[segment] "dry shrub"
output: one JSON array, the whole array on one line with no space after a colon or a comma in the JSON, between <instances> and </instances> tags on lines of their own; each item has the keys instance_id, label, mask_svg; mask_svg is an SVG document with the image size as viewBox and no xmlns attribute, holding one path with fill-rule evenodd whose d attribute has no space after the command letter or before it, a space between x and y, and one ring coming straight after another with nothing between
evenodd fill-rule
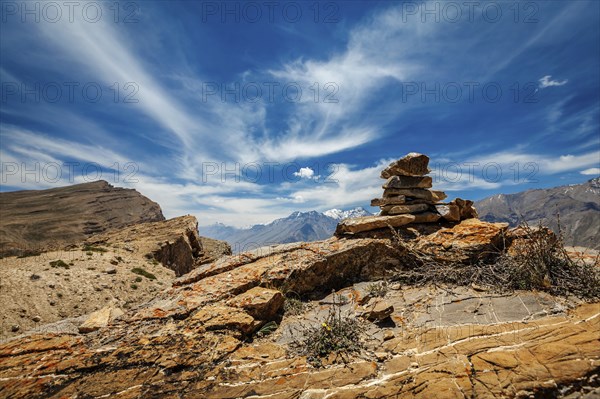
<instances>
[{"instance_id":1,"label":"dry shrub","mask_svg":"<svg viewBox=\"0 0 600 399\"><path fill-rule=\"evenodd\" d=\"M302 326L298 332L299 335L294 334L294 340L292 346L298 354L306 356L309 363L316 367L322 366L322 359L334 354L336 362L339 358L346 363L352 354L359 353L363 348L363 343L361 339L363 328L360 321L355 317L343 314L341 307L343 303L340 296L334 295L334 301L325 320L318 325Z\"/></svg>"},{"instance_id":2,"label":"dry shrub","mask_svg":"<svg viewBox=\"0 0 600 399\"><path fill-rule=\"evenodd\" d=\"M411 285L444 284L468 286L476 284L500 291L507 291L516 289L545 291L555 295L574 295L584 299L595 300L600 298L600 264L596 258L595 265L587 263L583 260L573 260L566 252L563 245L562 233L556 235L546 228L541 226L533 228L525 224L518 228L518 234L508 246L508 250L498 249L494 256L494 261L490 263L481 262L472 264L444 263L431 256L415 250L394 230L394 243L403 254L408 263L404 269L396 272L392 280Z\"/></svg>"}]
</instances>

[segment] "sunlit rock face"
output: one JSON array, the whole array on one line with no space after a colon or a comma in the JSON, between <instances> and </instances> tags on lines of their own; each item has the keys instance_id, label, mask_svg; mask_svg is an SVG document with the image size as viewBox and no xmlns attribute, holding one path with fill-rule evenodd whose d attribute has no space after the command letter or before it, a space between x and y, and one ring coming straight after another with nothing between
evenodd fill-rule
<instances>
[{"instance_id":1,"label":"sunlit rock face","mask_svg":"<svg viewBox=\"0 0 600 399\"><path fill-rule=\"evenodd\" d=\"M552 395L560 391L594 392L594 382L588 378L600 368L600 305L538 292L521 291L500 294L477 287L410 286L393 283L394 271L411 263L411 254L402 252L390 236L375 238L333 238L320 242L287 244L222 258L199 267L177 279L172 287L157 294L153 300L114 318L110 309L95 316L97 323L84 333L37 333L19 337L0 344L0 391L10 398L108 397L137 398L201 397L205 398L274 397L346 398L433 397L519 397L536 394ZM505 225L467 219L451 227L423 227L418 235L407 227L405 244L420 247L420 251L449 264L468 264L479 258L507 232ZM328 356L318 368L290 346L305 325L318 325L334 306L343 314L358 318L364 334L364 350L342 359ZM284 298L303 297L304 307L294 315L284 312ZM386 291L375 295L371 285L386 280ZM276 326L268 334L262 333L268 324Z\"/></svg>"}]
</instances>

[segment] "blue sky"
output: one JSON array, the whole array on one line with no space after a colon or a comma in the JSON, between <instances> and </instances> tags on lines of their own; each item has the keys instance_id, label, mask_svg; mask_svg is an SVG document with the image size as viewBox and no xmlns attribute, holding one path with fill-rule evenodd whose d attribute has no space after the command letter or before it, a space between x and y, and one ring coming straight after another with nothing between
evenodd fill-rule
<instances>
[{"instance_id":1,"label":"blue sky","mask_svg":"<svg viewBox=\"0 0 600 399\"><path fill-rule=\"evenodd\" d=\"M477 199L493 194L582 182L600 174L600 1L473 2L403 2L397 1L291 2L186 1L90 2L2 2L0 46L2 191L48 188L102 178L117 186L134 188L161 204L167 218L192 213L202 225L218 222L239 226L268 222L296 211L365 206L382 192L379 171L391 161L413 150L430 155L435 188L446 190L450 197Z\"/></svg>"}]
</instances>

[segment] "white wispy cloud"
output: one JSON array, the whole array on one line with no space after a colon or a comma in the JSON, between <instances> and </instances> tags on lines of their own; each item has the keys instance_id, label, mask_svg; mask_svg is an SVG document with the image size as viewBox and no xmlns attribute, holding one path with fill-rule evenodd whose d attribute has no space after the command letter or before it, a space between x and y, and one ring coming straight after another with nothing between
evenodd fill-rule
<instances>
[{"instance_id":1,"label":"white wispy cloud","mask_svg":"<svg viewBox=\"0 0 600 399\"><path fill-rule=\"evenodd\" d=\"M541 89L549 87L558 86L562 86L568 83L568 79L560 81L551 79L551 75L547 75L539 79L539 86Z\"/></svg>"},{"instance_id":2,"label":"white wispy cloud","mask_svg":"<svg viewBox=\"0 0 600 399\"><path fill-rule=\"evenodd\" d=\"M300 157L332 153L357 147L383 135L384 127L391 117L398 117L399 108L388 114L382 111L394 105L390 102L382 102L378 94L392 85L419 76L423 78L431 69L427 66L418 64L411 55L438 28L433 24L421 24L417 19L402 22L402 10L400 6L393 6L370 16L348 32L348 45L325 59L302 58L284 63L281 68L268 70L270 74L283 82L295 82L306 90L317 84L321 88L317 100L310 95L303 96L303 100L295 105L296 117L288 121L289 133L266 145L265 154L274 153L289 154L281 149L290 148ZM375 105L378 110L377 117L370 118L371 112L365 113Z\"/></svg>"},{"instance_id":3,"label":"white wispy cloud","mask_svg":"<svg viewBox=\"0 0 600 399\"><path fill-rule=\"evenodd\" d=\"M590 168L580 171L580 174L585 175L599 176L600 174L600 168L596 167L592 167L594 168Z\"/></svg>"},{"instance_id":4,"label":"white wispy cloud","mask_svg":"<svg viewBox=\"0 0 600 399\"><path fill-rule=\"evenodd\" d=\"M176 98L171 97L168 93L145 68L143 64L125 44L124 38L114 29L114 25L103 21L96 23L87 23L78 19L71 23L65 20L55 24L45 23L37 24L44 36L47 43L53 43L76 62L83 64L92 71L101 80L110 86L116 81L122 85L132 82L138 85L140 90L140 100L136 104L148 117L153 119L179 139L180 143L174 145L191 145L193 141L193 133L199 128L178 102Z\"/></svg>"},{"instance_id":5,"label":"white wispy cloud","mask_svg":"<svg viewBox=\"0 0 600 399\"><path fill-rule=\"evenodd\" d=\"M203 101L202 84L210 79L191 68L158 73L142 49L115 24L88 24L76 23L36 24L52 56L43 58L56 70L64 68L66 75L82 70L106 84L132 82L139 84L139 103L132 108L157 127L137 134L158 146L166 146L168 162L149 157L131 159L131 149L101 121L77 114L77 110L48 106L40 107L31 119L51 125L53 131L69 133L57 138L43 131L34 131L2 125L2 160L13 162L61 162L72 159L99 163L108 168L115 163L137 162L140 170L135 182L120 182L116 184L134 188L161 204L168 217L188 213L196 215L202 225L217 222L238 226L266 222L298 210L321 210L367 204L382 191L379 171L392 160L380 160L365 168L339 162L324 182L320 179L326 172L304 167L294 174L299 180L267 185L232 179L201 179L205 163L265 161L285 162L296 159L309 159L355 149L384 135L389 121L405 112L407 107L395 107L394 98L382 97L381 92L404 81L438 78L462 67L462 57L446 57L456 51L474 61L483 57L468 54L474 46L456 45L445 39L447 24L421 24L418 17L403 22L401 6L393 5L366 17L362 22L346 31L347 44L321 57L286 60L265 70L245 71L238 76L241 83L273 77L283 84L296 81L305 91L299 101L287 104L283 128L268 126L274 107L264 103L222 102L219 95ZM575 171L585 174L598 173L599 151L549 156L521 148L475 156L469 160L481 164L472 175L464 169L460 177L449 173L435 182L434 188L453 192L469 189L495 190L513 183L514 163L535 165L536 173L546 175ZM42 188L72 183L64 179L50 185L46 182L20 182L17 177L10 177L9 186L25 188ZM499 179L485 179L481 174L483 166L490 163L498 164L504 173ZM539 28L518 54L546 38L552 24ZM580 130L583 136L597 131L596 114L590 112ZM569 80L554 80L548 74L539 80L540 88L565 85ZM548 124L556 124L565 118L562 104L548 116ZM577 15L567 13L575 6L569 6L551 22L560 22ZM492 57L478 62L496 64L501 69L514 61L510 56L504 64ZM3 114L27 116L23 110L3 110ZM488 43L493 26L486 24L486 37L478 39ZM155 43L152 49L160 49L160 40L152 36L144 39ZM316 81L320 90L316 101L310 88ZM443 69L430 58L433 54L445 61ZM8 71L0 68L0 77L17 78ZM333 92L338 102L323 101ZM494 57L507 58L504 51L496 51ZM472 68L493 73L493 68ZM175 90L170 84L174 81L180 83ZM450 158L439 163L451 162Z\"/></svg>"},{"instance_id":6,"label":"white wispy cloud","mask_svg":"<svg viewBox=\"0 0 600 399\"><path fill-rule=\"evenodd\" d=\"M388 13L380 13L366 23L350 31L348 47L324 62L311 59L299 60L284 64L282 69L266 71L269 77L278 79L282 85L288 82L298 82L304 89L304 95L296 102L288 106L295 109L287 121L288 131L270 131L267 125L267 107L261 102L250 104L243 102L221 102L219 98L202 99L201 88L207 77L174 72L172 76L181 82L185 90L186 103L154 75L153 70L115 24L101 22L92 24L81 21L37 24L43 39L75 65L83 65L86 71L109 86L116 81L121 83L133 82L139 86L139 102L133 106L164 129L154 133L157 142L167 144L170 150L179 151L180 177L194 178L199 168L198 158L205 162L225 159L245 162L258 159L285 161L297 158L312 158L355 148L375 138L379 133L379 123L362 121L356 112L366 109L375 91L385 86L388 79L399 80L406 77L406 71L410 69L394 51L373 52L378 40L385 39L388 46L399 42L390 30L409 32L406 26L389 17ZM246 72L239 77L243 81L263 76L265 71ZM308 88L316 82L319 86L316 102ZM165 140L164 132L171 136L171 140ZM334 98L339 102L328 102Z\"/></svg>"},{"instance_id":7,"label":"white wispy cloud","mask_svg":"<svg viewBox=\"0 0 600 399\"><path fill-rule=\"evenodd\" d=\"M550 176L580 170L585 167L597 165L600 159L600 151L595 151L574 155L569 154L556 156L526 152L524 149L517 149L472 156L463 155L459 159L451 158L441 161L435 158L432 173L435 189L451 192L467 190L498 190L506 186L513 186L525 183L537 182L541 176ZM587 170L595 170L595 167Z\"/></svg>"},{"instance_id":8,"label":"white wispy cloud","mask_svg":"<svg viewBox=\"0 0 600 399\"><path fill-rule=\"evenodd\" d=\"M492 172L498 167L508 179L514 180L514 174L518 172L521 176L532 175L551 175L579 170L583 168L592 167L597 165L600 159L600 150L593 151L576 155L568 154L556 156L541 154L531 153L521 150L512 151L508 150L497 152L471 158L467 160L476 164L475 170L479 172L488 165Z\"/></svg>"},{"instance_id":9,"label":"white wispy cloud","mask_svg":"<svg viewBox=\"0 0 600 399\"><path fill-rule=\"evenodd\" d=\"M38 162L47 162L49 158L55 161L62 160L73 160L73 159L90 163L95 163L107 168L116 163L123 165L131 161L128 157L120 153L109 148L105 148L100 144L84 144L50 136L35 132L15 126L2 125L0 134L3 138L3 147L7 150L23 155L26 160ZM151 170L154 168L141 164L137 166L145 170Z\"/></svg>"}]
</instances>

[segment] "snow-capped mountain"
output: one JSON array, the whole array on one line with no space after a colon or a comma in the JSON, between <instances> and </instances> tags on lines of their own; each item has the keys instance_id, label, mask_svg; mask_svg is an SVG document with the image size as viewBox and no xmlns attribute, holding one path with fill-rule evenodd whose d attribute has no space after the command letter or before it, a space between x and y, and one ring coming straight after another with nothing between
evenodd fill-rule
<instances>
[{"instance_id":1,"label":"snow-capped mountain","mask_svg":"<svg viewBox=\"0 0 600 399\"><path fill-rule=\"evenodd\" d=\"M201 235L215 239L227 241L235 253L254 249L263 246L275 244L303 241L307 242L325 239L331 237L339 221L345 218L372 215L364 209L359 207L351 210L332 209L322 213L317 211L303 212L296 211L284 218L277 219L270 223L255 225L249 228L237 228L219 223L208 226L201 226L199 230Z\"/></svg>"},{"instance_id":2,"label":"snow-capped mountain","mask_svg":"<svg viewBox=\"0 0 600 399\"><path fill-rule=\"evenodd\" d=\"M356 208L351 210L344 211L339 209L331 209L323 212L324 215L337 220L342 220L348 218L353 218L363 216L368 216L372 214L361 207Z\"/></svg>"}]
</instances>

